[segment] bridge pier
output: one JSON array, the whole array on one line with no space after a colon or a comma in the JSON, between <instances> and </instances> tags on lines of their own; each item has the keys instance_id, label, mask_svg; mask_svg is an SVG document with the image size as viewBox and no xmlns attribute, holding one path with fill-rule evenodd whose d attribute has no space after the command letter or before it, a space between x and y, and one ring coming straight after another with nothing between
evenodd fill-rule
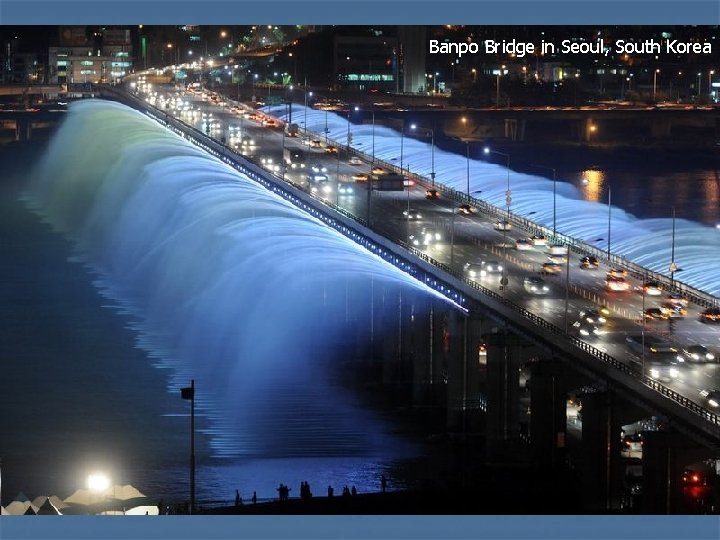
<instances>
[{"instance_id":1,"label":"bridge pier","mask_svg":"<svg viewBox=\"0 0 720 540\"><path fill-rule=\"evenodd\" d=\"M530 428L531 453L533 464L544 469L552 469L564 466L566 454L567 408L567 393L566 382L562 375L562 368L557 360L553 359L543 359L531 363L531 376L530 383L531 405Z\"/></svg>"},{"instance_id":2,"label":"bridge pier","mask_svg":"<svg viewBox=\"0 0 720 540\"><path fill-rule=\"evenodd\" d=\"M19 142L29 140L31 135L31 126L30 122L22 119L17 119L15 122L15 140Z\"/></svg>"},{"instance_id":3,"label":"bridge pier","mask_svg":"<svg viewBox=\"0 0 720 540\"><path fill-rule=\"evenodd\" d=\"M520 433L519 374L519 369L522 359L524 343L518 337L505 333L492 333L486 336L487 354L487 372L486 389L487 401L486 424L486 455L491 460L504 460L507 456L508 447L519 440Z\"/></svg>"},{"instance_id":4,"label":"bridge pier","mask_svg":"<svg viewBox=\"0 0 720 540\"><path fill-rule=\"evenodd\" d=\"M643 479L641 511L646 514L672 514L695 513L691 505L691 498L685 495L682 477L684 469L691 464L714 456L709 449L690 445L687 437L679 433L671 431L644 431L643 436Z\"/></svg>"}]
</instances>

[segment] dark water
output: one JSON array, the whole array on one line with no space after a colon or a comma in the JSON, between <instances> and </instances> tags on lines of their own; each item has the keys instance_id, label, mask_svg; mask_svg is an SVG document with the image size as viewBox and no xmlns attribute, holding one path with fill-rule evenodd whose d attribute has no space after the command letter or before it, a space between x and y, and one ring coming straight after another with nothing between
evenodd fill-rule
<instances>
[{"instance_id":1,"label":"dark water","mask_svg":"<svg viewBox=\"0 0 720 540\"><path fill-rule=\"evenodd\" d=\"M189 453L187 403L167 391L167 377L136 344L137 336L128 327L130 321L116 313L98 293L92 282L97 278L73 260L72 246L31 214L18 199L29 165L43 148L37 140L29 143L0 146L0 161L3 165L0 187L0 244L3 253L0 268L0 346L2 411L0 415L0 457L2 461L2 500L6 505L20 489L29 495L54 494L64 497L83 485L88 474L96 469L108 472L116 483L130 483L154 498L170 501L187 499ZM569 149L524 148L525 165L547 158L541 163L558 167L558 178L575 183L587 199L604 201L608 183L613 185L613 202L642 217L666 217L672 204L680 217L698 220L711 226L720 221L720 190L713 156L642 152L639 159L630 152L579 152ZM198 500L232 500L236 487L248 498L254 489L261 499L273 497L279 481L293 486L296 495L301 480L309 480L315 491L323 493L327 485L356 485L362 491L377 490L379 474L392 475L396 455L355 456L315 458L236 460L210 459L207 441L198 436ZM396 487L403 485L400 477L390 479ZM518 168L531 172L520 160Z\"/></svg>"}]
</instances>

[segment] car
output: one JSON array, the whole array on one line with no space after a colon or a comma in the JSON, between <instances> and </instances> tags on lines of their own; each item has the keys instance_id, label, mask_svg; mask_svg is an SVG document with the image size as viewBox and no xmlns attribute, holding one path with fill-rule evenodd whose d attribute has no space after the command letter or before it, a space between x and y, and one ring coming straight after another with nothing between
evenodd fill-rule
<instances>
[{"instance_id":1,"label":"car","mask_svg":"<svg viewBox=\"0 0 720 540\"><path fill-rule=\"evenodd\" d=\"M403 211L403 216L405 219L412 220L417 220L422 219L422 215L421 214L417 209L413 208L408 208Z\"/></svg>"},{"instance_id":2,"label":"car","mask_svg":"<svg viewBox=\"0 0 720 540\"><path fill-rule=\"evenodd\" d=\"M720 323L720 308L716 307L711 307L704 310L700 316L700 320L703 322L714 323Z\"/></svg>"},{"instance_id":3,"label":"car","mask_svg":"<svg viewBox=\"0 0 720 540\"><path fill-rule=\"evenodd\" d=\"M604 325L607 321L606 317L599 310L593 309L586 309L579 312L580 319L585 321L591 324L600 325Z\"/></svg>"},{"instance_id":4,"label":"car","mask_svg":"<svg viewBox=\"0 0 720 540\"><path fill-rule=\"evenodd\" d=\"M255 146L256 144L255 140L250 137L246 135L242 137L241 141L241 145L244 146Z\"/></svg>"},{"instance_id":5,"label":"car","mask_svg":"<svg viewBox=\"0 0 720 540\"><path fill-rule=\"evenodd\" d=\"M664 302L660 307L660 308L667 316L672 318L685 317L687 314L687 309L684 305L680 304L676 304L668 302Z\"/></svg>"},{"instance_id":6,"label":"car","mask_svg":"<svg viewBox=\"0 0 720 540\"><path fill-rule=\"evenodd\" d=\"M603 332L597 325L590 323L583 319L574 322L572 326L578 333L582 337L592 337L597 336L602 334Z\"/></svg>"},{"instance_id":7,"label":"car","mask_svg":"<svg viewBox=\"0 0 720 540\"><path fill-rule=\"evenodd\" d=\"M326 173L328 168L321 164L315 164L311 166L311 170L315 173Z\"/></svg>"},{"instance_id":8,"label":"car","mask_svg":"<svg viewBox=\"0 0 720 540\"><path fill-rule=\"evenodd\" d=\"M628 458L641 458L643 449L643 438L641 433L636 433L632 434L627 434L622 437L621 444L621 456Z\"/></svg>"},{"instance_id":9,"label":"car","mask_svg":"<svg viewBox=\"0 0 720 540\"><path fill-rule=\"evenodd\" d=\"M433 243L437 242L442 240L442 236L439 232L428 229L423 228L419 234L409 236L410 243L414 246L418 247L420 246L431 247Z\"/></svg>"},{"instance_id":10,"label":"car","mask_svg":"<svg viewBox=\"0 0 720 540\"><path fill-rule=\"evenodd\" d=\"M490 274L502 274L504 266L498 261L482 261L478 263L466 263L464 267L467 274L473 279L479 277L484 277Z\"/></svg>"},{"instance_id":11,"label":"car","mask_svg":"<svg viewBox=\"0 0 720 540\"><path fill-rule=\"evenodd\" d=\"M716 358L715 354L704 346L699 344L689 346L683 350L684 357L678 357L679 361L698 362L714 362Z\"/></svg>"},{"instance_id":12,"label":"car","mask_svg":"<svg viewBox=\"0 0 720 540\"><path fill-rule=\"evenodd\" d=\"M683 305L684 306L688 306L688 300L680 294L676 293L669 293L666 297L666 301L670 303Z\"/></svg>"},{"instance_id":13,"label":"car","mask_svg":"<svg viewBox=\"0 0 720 540\"><path fill-rule=\"evenodd\" d=\"M468 204L461 204L458 208L458 213L465 215L470 215L474 213L474 209Z\"/></svg>"},{"instance_id":14,"label":"car","mask_svg":"<svg viewBox=\"0 0 720 540\"><path fill-rule=\"evenodd\" d=\"M547 240L545 236L540 234L537 234L530 237L530 239L534 246L542 246L546 245L547 241Z\"/></svg>"},{"instance_id":15,"label":"car","mask_svg":"<svg viewBox=\"0 0 720 540\"><path fill-rule=\"evenodd\" d=\"M646 295L651 296L658 296L662 295L662 289L660 283L656 281L650 281L643 284L642 289Z\"/></svg>"},{"instance_id":16,"label":"car","mask_svg":"<svg viewBox=\"0 0 720 540\"><path fill-rule=\"evenodd\" d=\"M352 175L352 179L357 182L363 182L368 181L369 177L367 174L363 173L356 173Z\"/></svg>"},{"instance_id":17,"label":"car","mask_svg":"<svg viewBox=\"0 0 720 540\"><path fill-rule=\"evenodd\" d=\"M385 174L386 172L384 168L377 166L373 166L371 170L371 173L376 175Z\"/></svg>"},{"instance_id":18,"label":"car","mask_svg":"<svg viewBox=\"0 0 720 540\"><path fill-rule=\"evenodd\" d=\"M521 250L532 250L533 248L533 244L531 240L529 239L519 239L517 240L516 241L516 249Z\"/></svg>"},{"instance_id":19,"label":"car","mask_svg":"<svg viewBox=\"0 0 720 540\"><path fill-rule=\"evenodd\" d=\"M338 148L332 145L330 145L325 148L325 152L329 154L337 154L338 152ZM311 147L315 147L313 146L311 144Z\"/></svg>"},{"instance_id":20,"label":"car","mask_svg":"<svg viewBox=\"0 0 720 540\"><path fill-rule=\"evenodd\" d=\"M320 181L315 184L311 186L310 191L313 194L326 198L331 194L332 190L332 185L326 181Z\"/></svg>"},{"instance_id":21,"label":"car","mask_svg":"<svg viewBox=\"0 0 720 540\"><path fill-rule=\"evenodd\" d=\"M525 277L523 284L526 291L532 294L539 295L543 295L549 293L549 287L545 283L543 279L535 276Z\"/></svg>"},{"instance_id":22,"label":"car","mask_svg":"<svg viewBox=\"0 0 720 540\"><path fill-rule=\"evenodd\" d=\"M567 263L568 259L566 254L548 254L547 256L548 260L552 263L562 264Z\"/></svg>"},{"instance_id":23,"label":"car","mask_svg":"<svg viewBox=\"0 0 720 540\"><path fill-rule=\"evenodd\" d=\"M606 278L606 286L609 290L614 291L627 291L630 289L630 285L624 277L614 276L608 274Z\"/></svg>"},{"instance_id":24,"label":"car","mask_svg":"<svg viewBox=\"0 0 720 540\"><path fill-rule=\"evenodd\" d=\"M350 156L349 163L351 165L361 165L364 163L363 162L360 158L356 156L352 156L351 158Z\"/></svg>"},{"instance_id":25,"label":"car","mask_svg":"<svg viewBox=\"0 0 720 540\"><path fill-rule=\"evenodd\" d=\"M599 268L599 262L597 258L593 256L586 256L580 259L580 269L595 269Z\"/></svg>"},{"instance_id":26,"label":"car","mask_svg":"<svg viewBox=\"0 0 720 540\"><path fill-rule=\"evenodd\" d=\"M647 308L644 312L644 318L647 320L665 320L669 318L660 308Z\"/></svg>"},{"instance_id":27,"label":"car","mask_svg":"<svg viewBox=\"0 0 720 540\"><path fill-rule=\"evenodd\" d=\"M614 277L625 277L629 274L626 270L619 268L612 268L607 272L607 276Z\"/></svg>"},{"instance_id":28,"label":"car","mask_svg":"<svg viewBox=\"0 0 720 540\"><path fill-rule=\"evenodd\" d=\"M557 274L561 273L563 269L563 265L559 263L553 262L547 262L542 264L542 273L547 274Z\"/></svg>"},{"instance_id":29,"label":"car","mask_svg":"<svg viewBox=\"0 0 720 540\"><path fill-rule=\"evenodd\" d=\"M262 121L262 125L266 127L277 127L280 125L273 119L267 118Z\"/></svg>"},{"instance_id":30,"label":"car","mask_svg":"<svg viewBox=\"0 0 720 540\"><path fill-rule=\"evenodd\" d=\"M338 194L341 195L353 195L354 191L352 186L345 183L339 183L338 188Z\"/></svg>"},{"instance_id":31,"label":"car","mask_svg":"<svg viewBox=\"0 0 720 540\"><path fill-rule=\"evenodd\" d=\"M323 173L309 173L308 176L308 180L315 182L327 182L329 179L327 175Z\"/></svg>"},{"instance_id":32,"label":"car","mask_svg":"<svg viewBox=\"0 0 720 540\"><path fill-rule=\"evenodd\" d=\"M568 247L563 244L551 244L548 248L548 255L562 255L566 256L568 252Z\"/></svg>"},{"instance_id":33,"label":"car","mask_svg":"<svg viewBox=\"0 0 720 540\"><path fill-rule=\"evenodd\" d=\"M495 222L494 226L495 230L502 231L508 231L512 229L512 225L509 221L505 220L499 220Z\"/></svg>"},{"instance_id":34,"label":"car","mask_svg":"<svg viewBox=\"0 0 720 540\"><path fill-rule=\"evenodd\" d=\"M438 199L440 198L440 194L438 190L436 189L427 189L426 192L426 199Z\"/></svg>"},{"instance_id":35,"label":"car","mask_svg":"<svg viewBox=\"0 0 720 540\"><path fill-rule=\"evenodd\" d=\"M309 143L310 148L320 148L322 147L322 143L320 140L316 139L312 139Z\"/></svg>"},{"instance_id":36,"label":"car","mask_svg":"<svg viewBox=\"0 0 720 540\"><path fill-rule=\"evenodd\" d=\"M713 409L720 409L720 390L703 390L699 393L704 399L706 404Z\"/></svg>"}]
</instances>

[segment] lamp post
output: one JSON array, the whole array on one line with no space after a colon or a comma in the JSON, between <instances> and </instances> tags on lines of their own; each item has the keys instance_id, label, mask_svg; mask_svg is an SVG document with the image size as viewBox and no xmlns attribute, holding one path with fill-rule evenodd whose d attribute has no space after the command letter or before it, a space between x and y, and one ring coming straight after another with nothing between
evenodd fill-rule
<instances>
[{"instance_id":1,"label":"lamp post","mask_svg":"<svg viewBox=\"0 0 720 540\"><path fill-rule=\"evenodd\" d=\"M347 151L349 155L350 150L350 146L352 139L351 133L350 130L350 116L353 109L349 107L348 109L347 122ZM355 106L353 110L358 111L359 110L359 106Z\"/></svg>"},{"instance_id":2,"label":"lamp post","mask_svg":"<svg viewBox=\"0 0 720 540\"><path fill-rule=\"evenodd\" d=\"M305 78L304 91L305 89L304 120L304 124L305 138L307 138L307 117L308 97L308 93L310 97L312 97L312 92L308 92L307 87L307 78Z\"/></svg>"},{"instance_id":3,"label":"lamp post","mask_svg":"<svg viewBox=\"0 0 720 540\"><path fill-rule=\"evenodd\" d=\"M372 165L374 165L375 155L375 111L373 107L372 112Z\"/></svg>"},{"instance_id":4,"label":"lamp post","mask_svg":"<svg viewBox=\"0 0 720 540\"><path fill-rule=\"evenodd\" d=\"M657 80L657 76L660 71L659 67L654 71L653 78L653 102L657 101L656 100L656 92Z\"/></svg>"},{"instance_id":5,"label":"lamp post","mask_svg":"<svg viewBox=\"0 0 720 540\"><path fill-rule=\"evenodd\" d=\"M190 508L189 510L190 514L194 514L195 502L195 463L194 440L194 421L195 399L195 388L194 379L192 379L190 387L181 388L181 398L191 400L191 413L190 436Z\"/></svg>"},{"instance_id":6,"label":"lamp post","mask_svg":"<svg viewBox=\"0 0 720 540\"><path fill-rule=\"evenodd\" d=\"M489 147L485 147L483 151L486 154L494 153L506 157L507 181L506 200L507 210L507 214L508 220L510 217L510 210L512 199L512 194L510 188L510 167L509 169L510 158L509 154L502 152L490 149Z\"/></svg>"},{"instance_id":7,"label":"lamp post","mask_svg":"<svg viewBox=\"0 0 720 540\"><path fill-rule=\"evenodd\" d=\"M675 210L675 206L672 206L672 225L671 248L671 261L669 265L669 270L671 277L671 288L674 288L674 273L678 271L679 269L675 261L675 216L676 218Z\"/></svg>"},{"instance_id":8,"label":"lamp post","mask_svg":"<svg viewBox=\"0 0 720 540\"><path fill-rule=\"evenodd\" d=\"M533 166L546 169L552 171L553 175L553 237L557 236L556 235L556 186L557 182L556 173L556 169L551 167L546 166L537 164L533 164Z\"/></svg>"},{"instance_id":9,"label":"lamp post","mask_svg":"<svg viewBox=\"0 0 720 540\"><path fill-rule=\"evenodd\" d=\"M611 251L611 186L608 186L608 226L607 249L607 255L608 261L610 261Z\"/></svg>"},{"instance_id":10,"label":"lamp post","mask_svg":"<svg viewBox=\"0 0 720 540\"><path fill-rule=\"evenodd\" d=\"M470 151L469 140L466 140L466 163L467 169L466 174L467 186L467 190L468 204L470 200Z\"/></svg>"},{"instance_id":11,"label":"lamp post","mask_svg":"<svg viewBox=\"0 0 720 540\"><path fill-rule=\"evenodd\" d=\"M434 129L430 128L431 136L431 180L432 186L434 189L435 185L435 171L434 148Z\"/></svg>"},{"instance_id":12,"label":"lamp post","mask_svg":"<svg viewBox=\"0 0 720 540\"><path fill-rule=\"evenodd\" d=\"M258 73L254 73L252 79L252 102L255 103L256 101L255 88L256 82L258 78Z\"/></svg>"},{"instance_id":13,"label":"lamp post","mask_svg":"<svg viewBox=\"0 0 720 540\"><path fill-rule=\"evenodd\" d=\"M701 79L702 73L700 72L698 72L697 77L697 94L698 98L700 97L701 89Z\"/></svg>"},{"instance_id":14,"label":"lamp post","mask_svg":"<svg viewBox=\"0 0 720 540\"><path fill-rule=\"evenodd\" d=\"M715 73L715 71L714 70L710 70L708 74L708 93L710 100L711 102L712 100L712 77Z\"/></svg>"},{"instance_id":15,"label":"lamp post","mask_svg":"<svg viewBox=\"0 0 720 540\"><path fill-rule=\"evenodd\" d=\"M504 71L506 66L502 65L500 69L499 68L497 72L496 83L496 109L499 109L500 91L500 78Z\"/></svg>"}]
</instances>

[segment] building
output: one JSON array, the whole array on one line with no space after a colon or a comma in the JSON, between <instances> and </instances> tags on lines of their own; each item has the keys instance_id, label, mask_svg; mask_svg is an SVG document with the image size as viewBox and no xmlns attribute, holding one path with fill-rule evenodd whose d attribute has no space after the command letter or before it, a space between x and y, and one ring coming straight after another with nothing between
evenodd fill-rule
<instances>
[{"instance_id":1,"label":"building","mask_svg":"<svg viewBox=\"0 0 720 540\"><path fill-rule=\"evenodd\" d=\"M48 59L47 82L55 84L102 83L116 81L128 74L132 70L133 61L130 31L124 28L101 28L93 32L88 32L86 27L60 27L59 32L60 37L59 46L49 48Z\"/></svg>"},{"instance_id":2,"label":"building","mask_svg":"<svg viewBox=\"0 0 720 540\"><path fill-rule=\"evenodd\" d=\"M425 26L399 26L398 29L400 53L399 70L399 80L398 91L405 93L413 93L425 91L426 81L426 64L427 30Z\"/></svg>"},{"instance_id":3,"label":"building","mask_svg":"<svg viewBox=\"0 0 720 540\"><path fill-rule=\"evenodd\" d=\"M398 62L397 53L398 46L396 38L381 36L342 36L336 35L334 39L334 77L336 84L360 90L371 90L375 89L391 91L396 91L397 85Z\"/></svg>"}]
</instances>

